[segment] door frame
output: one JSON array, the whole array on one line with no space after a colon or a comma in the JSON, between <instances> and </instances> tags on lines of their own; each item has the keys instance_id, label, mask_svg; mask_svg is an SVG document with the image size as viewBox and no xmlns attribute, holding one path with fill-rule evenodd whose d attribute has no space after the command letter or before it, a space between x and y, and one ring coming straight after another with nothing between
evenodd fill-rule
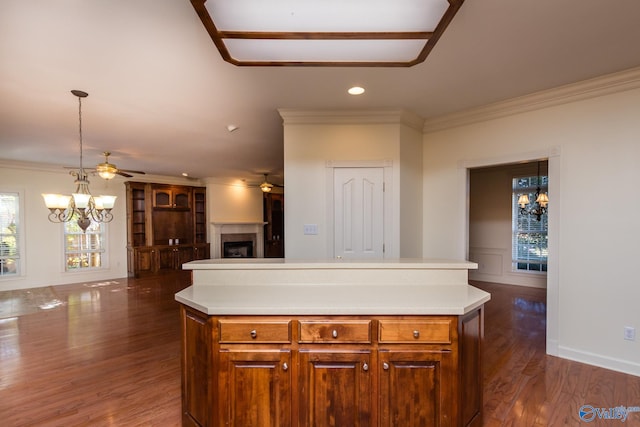
<instances>
[{"instance_id":1,"label":"door frame","mask_svg":"<svg viewBox=\"0 0 640 427\"><path fill-rule=\"evenodd\" d=\"M513 163L535 161L544 158L548 159L549 198L556 201L548 212L548 248L549 252L548 259L547 284L547 307L546 354L558 356L559 352L559 296L560 276L559 255L560 233L559 229L561 209L561 152L560 147L551 147L547 149L523 153L518 153L499 157L461 161L459 165L458 172L461 179L459 181L464 187L459 193L464 200L461 206L466 206L465 213L465 258L469 259L469 170L473 168L489 167Z\"/></svg>"},{"instance_id":2,"label":"door frame","mask_svg":"<svg viewBox=\"0 0 640 427\"><path fill-rule=\"evenodd\" d=\"M334 215L335 210L334 201L334 169L339 168L383 168L383 178L385 189L383 195L383 233L384 249L383 258L397 258L399 255L398 248L392 242L394 241L393 236L398 235L398 230L395 229L393 220L394 216L393 207L393 160L328 160L325 165L326 193L326 226L327 230L326 237L326 255L329 260L335 258L335 238Z\"/></svg>"}]
</instances>

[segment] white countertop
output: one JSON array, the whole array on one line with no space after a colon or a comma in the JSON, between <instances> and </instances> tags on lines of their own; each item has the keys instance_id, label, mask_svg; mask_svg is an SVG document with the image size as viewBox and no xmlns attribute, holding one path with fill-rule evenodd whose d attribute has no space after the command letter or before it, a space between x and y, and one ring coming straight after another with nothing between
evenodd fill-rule
<instances>
[{"instance_id":1,"label":"white countertop","mask_svg":"<svg viewBox=\"0 0 640 427\"><path fill-rule=\"evenodd\" d=\"M229 259L225 258L196 261L184 264L182 268L193 271L193 285L175 295L176 300L209 315L463 315L490 300L490 294L468 285L468 270L477 268L477 264L466 261L413 259L375 260L300 260L255 258Z\"/></svg>"},{"instance_id":2,"label":"white countertop","mask_svg":"<svg viewBox=\"0 0 640 427\"><path fill-rule=\"evenodd\" d=\"M393 284L315 284L304 284L252 284L192 286L176 294L175 300L209 315L461 315L473 310L490 300L490 294L486 292L469 285L454 285L432 286Z\"/></svg>"},{"instance_id":3,"label":"white countertop","mask_svg":"<svg viewBox=\"0 0 640 427\"><path fill-rule=\"evenodd\" d=\"M474 262L454 260L428 259L414 259L410 258L377 260L359 260L337 259L315 260L306 260L275 258L222 258L193 261L182 265L183 269L190 270L209 270L236 269L253 270L257 269L280 270L303 269L445 269L450 270L465 269L477 269L478 265Z\"/></svg>"}]
</instances>

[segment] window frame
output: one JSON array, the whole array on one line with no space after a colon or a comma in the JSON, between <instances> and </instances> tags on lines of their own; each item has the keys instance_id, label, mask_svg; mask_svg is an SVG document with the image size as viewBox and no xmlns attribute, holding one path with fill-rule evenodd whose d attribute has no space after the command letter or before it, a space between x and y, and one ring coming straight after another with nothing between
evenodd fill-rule
<instances>
[{"instance_id":1,"label":"window frame","mask_svg":"<svg viewBox=\"0 0 640 427\"><path fill-rule=\"evenodd\" d=\"M62 224L62 241L63 245L62 252L63 271L70 274L87 272L99 270L108 269L108 223L99 223L92 221L86 232L82 232L77 225L75 217L69 221ZM98 235L99 247L95 249L89 248L85 248L81 240L88 235ZM94 266L90 265L86 266L82 266L81 260L83 254L87 254L87 257L91 257L92 254L99 254L100 265ZM69 246L67 242L69 236L76 236L80 237L81 241L79 250L69 250ZM70 267L69 257L77 253L80 257L79 265L76 267ZM97 233L92 230L96 225L101 232ZM68 230L69 225L78 228L75 230Z\"/></svg>"},{"instance_id":2,"label":"window frame","mask_svg":"<svg viewBox=\"0 0 640 427\"><path fill-rule=\"evenodd\" d=\"M24 235L25 237L24 204L24 192L21 190L6 188L0 188L0 194L15 195L17 196L17 207L18 211L15 217L17 219L16 230L16 243L17 249L13 258L18 260L14 273L5 274L0 270L0 281L10 280L24 276L25 268L25 242Z\"/></svg>"}]
</instances>

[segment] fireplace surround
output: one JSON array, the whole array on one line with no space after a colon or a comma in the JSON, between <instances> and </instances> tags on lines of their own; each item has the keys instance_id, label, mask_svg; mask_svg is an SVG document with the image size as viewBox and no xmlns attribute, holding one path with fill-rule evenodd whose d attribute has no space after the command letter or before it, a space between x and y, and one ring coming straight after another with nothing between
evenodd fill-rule
<instances>
[{"instance_id":1,"label":"fireplace surround","mask_svg":"<svg viewBox=\"0 0 640 427\"><path fill-rule=\"evenodd\" d=\"M212 233L211 258L238 257L245 257L264 258L264 228L265 222L212 222Z\"/></svg>"}]
</instances>

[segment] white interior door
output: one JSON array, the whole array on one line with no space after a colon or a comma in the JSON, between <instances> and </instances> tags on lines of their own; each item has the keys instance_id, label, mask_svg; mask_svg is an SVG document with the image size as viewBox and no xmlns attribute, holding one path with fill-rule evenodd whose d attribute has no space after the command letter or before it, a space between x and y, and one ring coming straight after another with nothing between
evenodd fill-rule
<instances>
[{"instance_id":1,"label":"white interior door","mask_svg":"<svg viewBox=\"0 0 640 427\"><path fill-rule=\"evenodd\" d=\"M372 167L364 167L344 168L334 168L334 253L335 257L355 259L371 258L384 259L384 168Z\"/></svg>"}]
</instances>

